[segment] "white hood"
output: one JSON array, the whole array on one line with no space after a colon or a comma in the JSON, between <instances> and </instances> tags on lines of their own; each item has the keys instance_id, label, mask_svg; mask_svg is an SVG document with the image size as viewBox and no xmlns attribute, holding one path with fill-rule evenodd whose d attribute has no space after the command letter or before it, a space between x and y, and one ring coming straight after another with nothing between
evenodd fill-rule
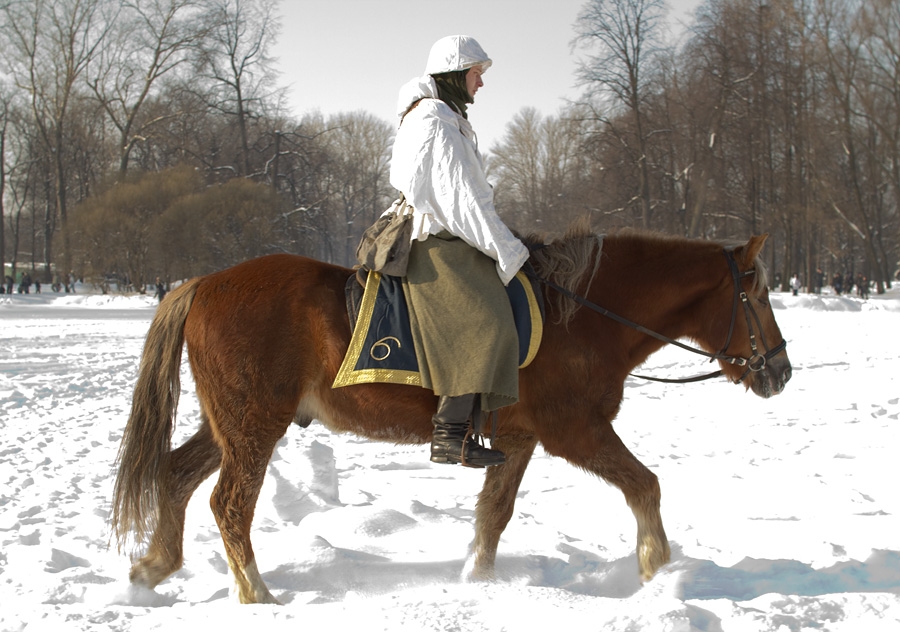
<instances>
[{"instance_id":1,"label":"white hood","mask_svg":"<svg viewBox=\"0 0 900 632\"><path fill-rule=\"evenodd\" d=\"M462 35L455 35L440 39L431 48L425 70L425 75L430 75L463 70L476 66L481 66L484 72L491 66L492 61L474 38Z\"/></svg>"}]
</instances>

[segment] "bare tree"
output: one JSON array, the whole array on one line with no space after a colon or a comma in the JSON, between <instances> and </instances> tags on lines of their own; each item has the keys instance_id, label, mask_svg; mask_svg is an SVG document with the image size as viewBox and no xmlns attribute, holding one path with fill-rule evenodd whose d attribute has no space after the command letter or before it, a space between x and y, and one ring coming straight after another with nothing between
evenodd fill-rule
<instances>
[{"instance_id":1,"label":"bare tree","mask_svg":"<svg viewBox=\"0 0 900 632\"><path fill-rule=\"evenodd\" d=\"M67 194L68 183L64 147L69 111L83 73L109 30L111 22L108 12L113 4L104 0L32 0L28 2L10 3L0 8L0 31L6 53L2 58L17 87L27 92L33 117L43 143L53 157L55 200L55 208L48 207L48 213L57 212L61 219L67 268L70 255L67 230L68 213ZM44 236L47 273L53 259L51 253L52 231ZM45 225L49 231L56 225L48 216Z\"/></svg>"},{"instance_id":2,"label":"bare tree","mask_svg":"<svg viewBox=\"0 0 900 632\"><path fill-rule=\"evenodd\" d=\"M4 276L6 256L5 249L5 231L6 217L4 204L7 178L7 160L6 153L7 131L9 127L9 118L11 95L6 90L6 86L0 81L0 282L5 282Z\"/></svg>"},{"instance_id":3,"label":"bare tree","mask_svg":"<svg viewBox=\"0 0 900 632\"><path fill-rule=\"evenodd\" d=\"M523 231L562 232L575 214L584 210L579 195L585 170L585 159L580 147L584 130L580 117L572 107L561 112L559 116L543 116L533 108L523 108L508 125L503 138L491 150L489 172L498 179L494 195L498 210L513 227Z\"/></svg>"},{"instance_id":4,"label":"bare tree","mask_svg":"<svg viewBox=\"0 0 900 632\"><path fill-rule=\"evenodd\" d=\"M390 124L365 112L335 114L326 121L327 132L320 137L329 157L327 181L330 213L329 232L338 242L336 250L341 263L353 262L355 249L362 231L382 213L392 198L393 191L388 180L390 153L393 137L393 130Z\"/></svg>"},{"instance_id":5,"label":"bare tree","mask_svg":"<svg viewBox=\"0 0 900 632\"><path fill-rule=\"evenodd\" d=\"M134 0L122 4L113 31L89 68L88 83L119 135L118 150L118 167L120 180L126 174L132 149L168 112L141 118L145 110L144 105L161 79L174 71L188 59L188 48L197 43L202 33L198 14L200 7L198 0Z\"/></svg>"},{"instance_id":6,"label":"bare tree","mask_svg":"<svg viewBox=\"0 0 900 632\"><path fill-rule=\"evenodd\" d=\"M603 120L608 133L626 149L638 177L638 190L635 195L640 205L640 221L645 228L649 228L652 212L647 143L652 130L647 130L644 110L648 89L649 68L661 44L665 5L663 0L590 0L579 14L576 25L576 41L586 49L596 51L579 67L578 76L594 95L618 105L630 114L630 129L610 118Z\"/></svg>"},{"instance_id":7,"label":"bare tree","mask_svg":"<svg viewBox=\"0 0 900 632\"><path fill-rule=\"evenodd\" d=\"M685 141L688 146L676 176L682 184L683 206L685 213L685 234L697 238L702 232L703 220L711 193L711 184L720 171L727 142L723 134L727 121L727 113L733 100L741 98L740 94L755 72L737 61L742 54L736 44L738 34L733 31L744 27L741 20L727 19L726 12L735 10L723 4L710 3L700 9L694 35L681 52L679 62L684 71L673 76L675 83L668 86L678 97L682 105L679 121L684 127ZM686 81L683 85L677 82L680 77Z\"/></svg>"},{"instance_id":8,"label":"bare tree","mask_svg":"<svg viewBox=\"0 0 900 632\"><path fill-rule=\"evenodd\" d=\"M42 198L38 185L39 181L49 182L50 168L31 116L12 99L6 102L4 121L5 135L4 139L3 164L4 175L3 198L4 211L3 224L4 244L9 246L8 258L4 255L2 262L9 260L11 264L10 275L15 278L20 256L20 245L30 238L34 242L34 233L41 228L34 220L38 204L47 202L46 194ZM30 201L32 212L30 221L25 209Z\"/></svg>"},{"instance_id":9,"label":"bare tree","mask_svg":"<svg viewBox=\"0 0 900 632\"><path fill-rule=\"evenodd\" d=\"M500 207L504 198L508 200L508 206L515 207L516 226L531 225L537 222L545 203L542 184L544 170L548 164L549 157L545 155L541 134L542 117L535 108L525 108L516 114L508 125L501 142L492 148L491 164L496 167L492 170L499 176L501 185L496 194Z\"/></svg>"},{"instance_id":10,"label":"bare tree","mask_svg":"<svg viewBox=\"0 0 900 632\"><path fill-rule=\"evenodd\" d=\"M684 184L685 225L687 234L731 237L765 231L772 234L769 247L770 265L785 286L792 271L808 279L815 262L810 250L810 231L816 227L817 208L810 167L821 102L808 30L809 13L803 0L730 0L726 2L707 2L699 8L691 39L679 57L685 84L677 90L685 104L680 124L689 147L683 154L683 171L678 174Z\"/></svg>"},{"instance_id":11,"label":"bare tree","mask_svg":"<svg viewBox=\"0 0 900 632\"><path fill-rule=\"evenodd\" d=\"M320 112L315 111L305 115L299 122L287 122L277 130L274 156L278 159L271 162L272 184L289 201L290 207L282 216L278 226L283 236L284 247L294 252L301 252L328 261L336 261L345 256L345 243L334 236L332 224L333 192L335 185L333 174L335 156L331 146L332 129Z\"/></svg>"},{"instance_id":12,"label":"bare tree","mask_svg":"<svg viewBox=\"0 0 900 632\"><path fill-rule=\"evenodd\" d=\"M875 208L879 215L879 221L873 239L882 264L882 276L887 287L891 287L890 255L885 243L888 239L895 244L900 237L900 5L890 0L874 0L860 6L859 29L864 34L863 47L870 74L869 80L857 87L862 114L873 132L875 143L867 145L870 150L873 166L882 172L885 185L882 193L875 198Z\"/></svg>"},{"instance_id":13,"label":"bare tree","mask_svg":"<svg viewBox=\"0 0 900 632\"><path fill-rule=\"evenodd\" d=\"M250 155L249 121L259 114L261 104L274 80L272 60L268 55L269 49L277 36L280 27L275 10L277 0L204 0L207 18L206 35L200 49L200 70L212 84L209 96L211 107L235 119L238 131L240 154L237 165L232 165L239 176L251 174Z\"/></svg>"},{"instance_id":14,"label":"bare tree","mask_svg":"<svg viewBox=\"0 0 900 632\"><path fill-rule=\"evenodd\" d=\"M850 28L856 16L850 8L838 3L827 3L820 9L817 31L824 56L825 73L831 97L834 129L841 141L842 152L840 173L844 186L835 187L833 182L820 179L820 185L827 192L832 209L861 239L874 273L879 293L883 292L887 275L887 264L877 246L883 218L883 201L878 194L884 173L872 151L879 141L874 124L861 115L865 108L859 95L867 95L866 86L874 80L864 54L864 43L868 33L858 28Z\"/></svg>"}]
</instances>

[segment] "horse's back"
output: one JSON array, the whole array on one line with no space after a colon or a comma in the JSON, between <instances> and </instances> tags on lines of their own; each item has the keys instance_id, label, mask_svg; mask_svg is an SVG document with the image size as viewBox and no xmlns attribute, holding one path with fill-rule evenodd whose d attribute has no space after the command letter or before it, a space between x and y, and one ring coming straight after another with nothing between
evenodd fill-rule
<instances>
[{"instance_id":1,"label":"horse's back","mask_svg":"<svg viewBox=\"0 0 900 632\"><path fill-rule=\"evenodd\" d=\"M297 255L279 254L254 259L203 277L198 283L193 306L186 324L186 337L190 349L191 341L203 337L208 345L220 336L223 343L251 348L282 341L287 345L308 334L310 326L328 325L333 329L348 329L343 289L345 281L352 274L350 270Z\"/></svg>"},{"instance_id":2,"label":"horse's back","mask_svg":"<svg viewBox=\"0 0 900 632\"><path fill-rule=\"evenodd\" d=\"M199 395L207 400L221 393L266 405L283 414L293 415L306 385L327 380L326 374L337 371L350 337L343 287L352 270L295 255L281 254L254 259L203 277L198 283L192 307L185 324L185 340Z\"/></svg>"},{"instance_id":3,"label":"horse's back","mask_svg":"<svg viewBox=\"0 0 900 632\"><path fill-rule=\"evenodd\" d=\"M351 270L299 255L277 254L249 260L223 270L202 277L198 291L198 299L203 296L206 301L214 303L231 301L237 296L244 302L259 306L277 305L281 301L289 301L311 290L336 289L342 294L344 281L352 274ZM222 304L218 309L225 309Z\"/></svg>"}]
</instances>

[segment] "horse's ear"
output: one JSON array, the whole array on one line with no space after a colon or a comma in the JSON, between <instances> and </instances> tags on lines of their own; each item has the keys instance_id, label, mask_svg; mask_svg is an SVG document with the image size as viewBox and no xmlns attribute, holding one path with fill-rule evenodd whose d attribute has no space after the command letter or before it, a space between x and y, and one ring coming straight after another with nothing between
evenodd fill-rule
<instances>
[{"instance_id":1,"label":"horse's ear","mask_svg":"<svg viewBox=\"0 0 900 632\"><path fill-rule=\"evenodd\" d=\"M745 270L751 268L762 249L768 237L768 233L756 236L752 236L746 245L738 249L739 254L740 269Z\"/></svg>"}]
</instances>

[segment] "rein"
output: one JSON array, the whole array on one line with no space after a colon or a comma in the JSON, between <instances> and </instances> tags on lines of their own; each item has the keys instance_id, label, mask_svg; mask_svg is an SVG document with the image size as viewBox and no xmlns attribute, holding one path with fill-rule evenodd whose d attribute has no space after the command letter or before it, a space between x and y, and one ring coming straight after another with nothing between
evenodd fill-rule
<instances>
[{"instance_id":1,"label":"rein","mask_svg":"<svg viewBox=\"0 0 900 632\"><path fill-rule=\"evenodd\" d=\"M623 325L668 344L674 345L693 353L709 358L710 362L720 360L730 364L747 368L736 383L742 382L750 372L757 372L763 370L769 360L786 348L786 339L770 350L763 334L761 321L749 301L747 294L741 287L740 280L756 273L755 268L740 274L732 250L727 248L723 250L730 269L735 291L728 335L721 351L717 353L711 353L686 344L649 329L600 306L544 277L539 276L532 270L527 271L529 276L562 294L571 300ZM729 355L725 353L732 340L739 304L743 305L753 354L749 358ZM689 383L701 381L721 376L723 371L719 370L711 373L688 378L670 379L628 374L633 377L663 383ZM753 326L754 319L766 351L763 355L758 352L756 337Z\"/></svg>"}]
</instances>

